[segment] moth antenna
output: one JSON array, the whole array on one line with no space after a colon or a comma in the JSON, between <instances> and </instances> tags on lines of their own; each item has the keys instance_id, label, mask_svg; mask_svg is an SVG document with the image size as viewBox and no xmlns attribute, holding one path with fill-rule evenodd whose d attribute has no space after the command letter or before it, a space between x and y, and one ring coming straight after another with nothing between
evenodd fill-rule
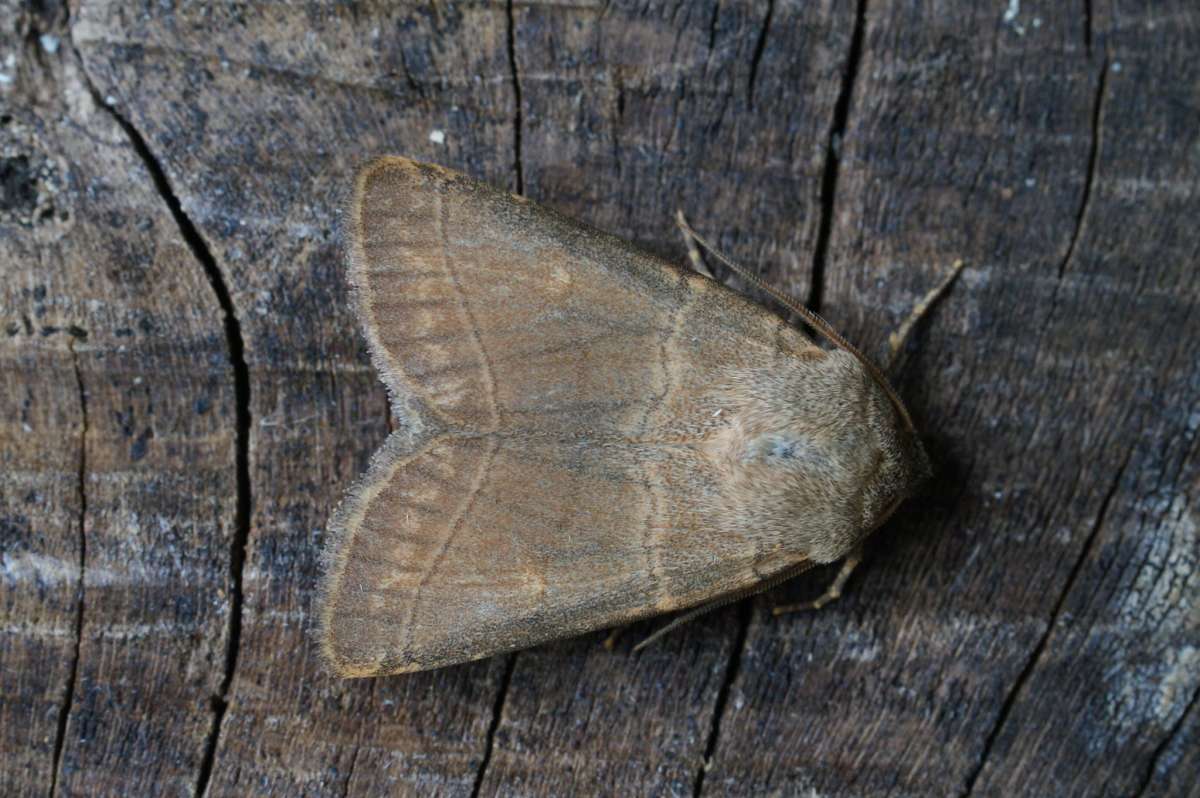
<instances>
[{"instance_id":1,"label":"moth antenna","mask_svg":"<svg viewBox=\"0 0 1200 798\"><path fill-rule=\"evenodd\" d=\"M886 370L891 373L901 359L902 351L909 336L917 323L928 311L931 307L951 285L965 266L965 262L960 258L954 262L948 275L934 288L930 291L915 305L910 314L895 332L890 335L888 340L890 353Z\"/></svg>"},{"instance_id":2,"label":"moth antenna","mask_svg":"<svg viewBox=\"0 0 1200 798\"><path fill-rule=\"evenodd\" d=\"M633 651L638 652L675 629L703 615L737 601L737 597L702 605L684 613L671 621L666 625L652 633L634 646Z\"/></svg>"},{"instance_id":3,"label":"moth antenna","mask_svg":"<svg viewBox=\"0 0 1200 798\"><path fill-rule=\"evenodd\" d=\"M691 263L693 270L702 275L716 280L714 276L704 263L701 254L696 246L696 240L691 232L683 215L682 210L677 210L676 215L676 221L679 226L683 235L688 252L689 259Z\"/></svg>"},{"instance_id":4,"label":"moth antenna","mask_svg":"<svg viewBox=\"0 0 1200 798\"><path fill-rule=\"evenodd\" d=\"M808 561L802 562L761 583L729 594L721 598L686 611L672 620L668 624L654 632L634 646L633 651L638 652L654 641L685 624L705 614L773 588L814 567L815 563Z\"/></svg>"},{"instance_id":5,"label":"moth antenna","mask_svg":"<svg viewBox=\"0 0 1200 798\"><path fill-rule=\"evenodd\" d=\"M677 223L702 246L728 268L755 287L764 292L798 315L835 345L855 357L863 366L870 376L885 393L895 408L909 431L915 434L915 424L903 403L880 370L861 351L842 336L823 318L786 292L771 285L747 269L732 261L691 228L680 211L677 215Z\"/></svg>"}]
</instances>

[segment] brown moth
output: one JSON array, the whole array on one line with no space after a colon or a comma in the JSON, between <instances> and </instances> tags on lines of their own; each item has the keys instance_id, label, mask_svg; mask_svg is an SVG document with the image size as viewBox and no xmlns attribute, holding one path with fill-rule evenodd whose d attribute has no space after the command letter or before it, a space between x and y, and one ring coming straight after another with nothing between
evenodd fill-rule
<instances>
[{"instance_id":1,"label":"brown moth","mask_svg":"<svg viewBox=\"0 0 1200 798\"><path fill-rule=\"evenodd\" d=\"M813 323L843 348L825 351L784 320L707 277L676 267L609 235L445 168L386 156L360 170L346 214L350 284L369 348L402 427L387 440L330 521L319 612L321 650L333 670L344 677L372 676L441 667L744 594L811 566L846 558L927 476L931 468L906 411L879 371L817 319Z\"/></svg>"}]
</instances>

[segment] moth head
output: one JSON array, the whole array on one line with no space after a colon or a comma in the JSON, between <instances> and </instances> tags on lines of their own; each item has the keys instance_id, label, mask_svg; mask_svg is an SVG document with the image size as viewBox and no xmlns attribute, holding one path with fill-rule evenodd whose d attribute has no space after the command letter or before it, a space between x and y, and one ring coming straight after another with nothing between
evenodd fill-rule
<instances>
[{"instance_id":1,"label":"moth head","mask_svg":"<svg viewBox=\"0 0 1200 798\"><path fill-rule=\"evenodd\" d=\"M931 474L930 462L917 435L886 389L866 370L859 359L844 351L831 351L769 374L741 375L731 382L731 400L737 404L726 426L710 440L709 451L724 474L723 508L731 524L751 525L779 545L816 562L837 561L884 522Z\"/></svg>"},{"instance_id":2,"label":"moth head","mask_svg":"<svg viewBox=\"0 0 1200 798\"><path fill-rule=\"evenodd\" d=\"M883 525L904 500L915 494L932 475L932 465L917 433L907 422L907 418L897 412L889 397L873 382L869 389L874 393L869 406L868 417L878 455L877 464L864 484L864 517L870 519L864 528L866 535Z\"/></svg>"}]
</instances>

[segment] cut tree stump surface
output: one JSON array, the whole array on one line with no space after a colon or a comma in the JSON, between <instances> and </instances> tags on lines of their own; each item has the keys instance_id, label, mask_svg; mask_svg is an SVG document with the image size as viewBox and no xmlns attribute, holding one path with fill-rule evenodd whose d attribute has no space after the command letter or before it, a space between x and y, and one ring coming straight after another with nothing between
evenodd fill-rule
<instances>
[{"instance_id":1,"label":"cut tree stump surface","mask_svg":"<svg viewBox=\"0 0 1200 798\"><path fill-rule=\"evenodd\" d=\"M0 551L0 795L570 795L1200 795L1200 314L1200 8L1193 2L823 2L310 4L0 3ZM349 307L336 220L356 164L386 151L437 162L494 182L682 262L676 208L733 256L814 305L851 339L875 354L912 305L958 257L970 265L910 344L900 385L938 467L934 483L874 537L845 597L821 612L772 618L770 606L815 595L833 575L829 568L695 622L637 655L631 645L655 624L638 624L610 653L598 634L437 672L344 683L322 672L310 631L325 520L394 423Z\"/></svg>"}]
</instances>

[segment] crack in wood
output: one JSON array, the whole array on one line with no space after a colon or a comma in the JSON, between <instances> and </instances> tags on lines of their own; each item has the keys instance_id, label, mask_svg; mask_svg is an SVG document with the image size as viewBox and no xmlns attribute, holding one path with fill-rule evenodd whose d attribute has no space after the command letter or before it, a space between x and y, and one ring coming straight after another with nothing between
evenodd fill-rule
<instances>
[{"instance_id":1,"label":"crack in wood","mask_svg":"<svg viewBox=\"0 0 1200 798\"><path fill-rule=\"evenodd\" d=\"M230 555L230 574L231 592L224 668L218 692L211 697L213 722L205 743L197 778L196 796L205 794L212 774L221 725L229 704L228 696L236 668L240 645L243 598L243 573L250 526L251 488L249 472L249 438L251 426L249 370L245 359L245 343L230 290L213 255L196 226L183 210L180 200L171 187L163 167L133 123L111 105L103 101L72 38L70 45L81 75L93 102L110 116L124 132L132 148L148 171L154 186L175 221L181 236L202 268L222 312L227 346L234 379L235 399L235 446L236 498L234 531Z\"/></svg>"},{"instance_id":2,"label":"crack in wood","mask_svg":"<svg viewBox=\"0 0 1200 798\"><path fill-rule=\"evenodd\" d=\"M63 701L58 717L53 755L49 795L54 796L57 791L58 777L64 752L67 726L73 703L81 649L84 606L84 577L86 565L86 530L87 503L86 478L88 466L87 453L87 438L89 427L87 397L76 347L76 339L72 338L68 342L81 411L81 426L79 448L78 484L79 514L78 522L79 534L78 582L76 589L76 608L74 622L74 644Z\"/></svg>"},{"instance_id":3,"label":"crack in wood","mask_svg":"<svg viewBox=\"0 0 1200 798\"><path fill-rule=\"evenodd\" d=\"M385 405L384 418L389 436L397 430L398 426L392 412L390 394L384 390L384 403Z\"/></svg>"},{"instance_id":4,"label":"crack in wood","mask_svg":"<svg viewBox=\"0 0 1200 798\"><path fill-rule=\"evenodd\" d=\"M410 91L423 101L428 101L424 87L415 79L409 67L408 61L406 53L406 49L402 46L399 50L401 68L403 72L406 84L409 87Z\"/></svg>"},{"instance_id":5,"label":"crack in wood","mask_svg":"<svg viewBox=\"0 0 1200 798\"><path fill-rule=\"evenodd\" d=\"M350 795L350 786L361 749L361 743L356 744L348 767L343 790L343 797L346 798Z\"/></svg>"},{"instance_id":6,"label":"crack in wood","mask_svg":"<svg viewBox=\"0 0 1200 798\"><path fill-rule=\"evenodd\" d=\"M507 23L506 36L507 52L514 94L514 168L516 180L516 192L519 196L524 194L524 181L522 147L522 92L516 57L514 0L507 0L506 7Z\"/></svg>"},{"instance_id":7,"label":"crack in wood","mask_svg":"<svg viewBox=\"0 0 1200 798\"><path fill-rule=\"evenodd\" d=\"M810 294L806 306L815 312L821 311L829 244L831 239L835 201L840 170L840 146L848 123L850 104L856 82L861 61L865 34L866 0L859 0L843 79L835 105L827 139L820 197L820 214L810 282Z\"/></svg>"},{"instance_id":8,"label":"crack in wood","mask_svg":"<svg viewBox=\"0 0 1200 798\"><path fill-rule=\"evenodd\" d=\"M768 0L767 8L763 23L752 55L748 79L747 94L747 106L753 110L756 83L759 69L773 17L775 5L774 0ZM715 37L716 12L714 10L713 21L713 28L710 32L710 51Z\"/></svg>"},{"instance_id":9,"label":"crack in wood","mask_svg":"<svg viewBox=\"0 0 1200 798\"><path fill-rule=\"evenodd\" d=\"M1063 279L1067 268L1074 255L1091 202L1098 166L1098 157L1101 140L1102 117L1108 69L1108 60L1106 56L1101 62L1096 95L1093 102L1090 131L1091 131L1086 174L1081 201L1077 212L1073 230L1066 253L1059 266L1059 282Z\"/></svg>"},{"instance_id":10,"label":"crack in wood","mask_svg":"<svg viewBox=\"0 0 1200 798\"><path fill-rule=\"evenodd\" d=\"M1040 325L1033 350L1035 355L1041 352L1045 336L1057 313L1060 295L1067 268L1075 255L1085 219L1090 208L1095 178L1099 168L1100 134L1103 117L1103 106L1105 95L1108 60L1107 55L1101 62L1097 88L1092 107L1091 124L1091 133L1085 181L1080 204L1066 252L1059 264L1058 275L1050 299L1050 308L1043 323Z\"/></svg>"},{"instance_id":11,"label":"crack in wood","mask_svg":"<svg viewBox=\"0 0 1200 798\"><path fill-rule=\"evenodd\" d=\"M720 6L720 0L714 0L712 12L709 22L708 34L708 42L709 60L711 60L711 55L715 47L719 16ZM756 65L752 62L750 87L753 88L753 77Z\"/></svg>"},{"instance_id":12,"label":"crack in wood","mask_svg":"<svg viewBox=\"0 0 1200 798\"><path fill-rule=\"evenodd\" d=\"M492 716L486 736L484 755L476 776L471 793L471 798L478 798L493 754L496 734L499 726L515 668L518 653L511 653L508 658L494 705Z\"/></svg>"},{"instance_id":13,"label":"crack in wood","mask_svg":"<svg viewBox=\"0 0 1200 798\"><path fill-rule=\"evenodd\" d=\"M1008 719L1021 693L1036 670L1063 612L1067 599L1095 546L1105 522L1112 501L1122 481L1134 450L1130 447L1118 469L1112 482L1102 499L1095 521L1085 541L1080 555L1077 559L1055 604L1046 627L1002 704L997 719L986 738L978 764L968 777L961 795L965 798L972 795L977 781L984 769L1002 730Z\"/></svg>"},{"instance_id":14,"label":"crack in wood","mask_svg":"<svg viewBox=\"0 0 1200 798\"><path fill-rule=\"evenodd\" d=\"M1136 794L1140 798L1148 793L1161 760L1170 746L1181 730L1187 719L1200 703L1200 686L1193 693L1180 716L1167 732L1163 739L1155 748L1151 755L1147 772Z\"/></svg>"},{"instance_id":15,"label":"crack in wood","mask_svg":"<svg viewBox=\"0 0 1200 798\"><path fill-rule=\"evenodd\" d=\"M1067 243L1067 250L1058 266L1058 279L1050 296L1050 312L1046 314L1046 319L1038 333L1037 344L1033 347L1034 352L1040 352L1045 335L1058 310L1058 295L1061 291L1063 278L1067 276L1067 267L1075 256L1076 248L1079 244L1081 231L1092 203L1092 187L1096 181L1096 174L1099 167L1100 141L1100 130L1104 117L1104 88L1108 82L1109 60L1106 55L1100 63L1100 74L1096 91L1096 97L1092 102L1092 134L1087 156L1087 173L1084 179L1084 190L1079 205L1079 210L1075 215L1075 226L1070 233L1070 239Z\"/></svg>"},{"instance_id":16,"label":"crack in wood","mask_svg":"<svg viewBox=\"0 0 1200 798\"><path fill-rule=\"evenodd\" d=\"M1084 12L1084 35L1085 53L1090 57L1092 53L1093 39L1093 12L1091 0L1083 0Z\"/></svg>"},{"instance_id":17,"label":"crack in wood","mask_svg":"<svg viewBox=\"0 0 1200 798\"><path fill-rule=\"evenodd\" d=\"M744 601L739 611L738 631L731 650L730 660L726 668L722 683L718 691L703 756L694 781L693 796L697 798L702 794L705 777L712 764L719 738L721 722L734 681L739 673L742 659L747 641L752 612L752 600Z\"/></svg>"}]
</instances>

